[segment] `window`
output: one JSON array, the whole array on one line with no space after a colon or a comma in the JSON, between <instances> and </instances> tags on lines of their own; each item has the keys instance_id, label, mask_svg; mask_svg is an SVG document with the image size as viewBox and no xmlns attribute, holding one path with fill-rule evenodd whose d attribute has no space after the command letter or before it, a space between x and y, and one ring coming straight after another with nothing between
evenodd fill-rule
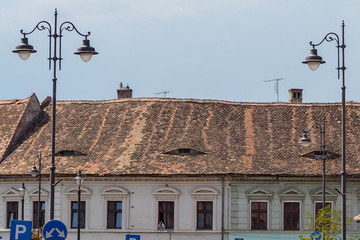
<instances>
[{"instance_id":1,"label":"window","mask_svg":"<svg viewBox=\"0 0 360 240\"><path fill-rule=\"evenodd\" d=\"M174 202L172 201L160 201L159 204L159 208L158 206L159 211L158 218L158 222L160 222L164 223L166 229L174 229Z\"/></svg>"},{"instance_id":2,"label":"window","mask_svg":"<svg viewBox=\"0 0 360 240\"><path fill-rule=\"evenodd\" d=\"M33 228L37 228L38 226L39 221L38 216L38 201L33 201ZM44 226L45 224L45 203L44 201L40 201L40 227Z\"/></svg>"},{"instance_id":3,"label":"window","mask_svg":"<svg viewBox=\"0 0 360 240\"><path fill-rule=\"evenodd\" d=\"M179 216L178 211L178 202L180 191L173 187L170 187L166 185L166 186L156 188L152 193L155 199L155 210L157 214L157 218L154 219L154 229L159 229L163 228L168 229L174 229L174 230L178 229ZM160 225L160 220L163 225Z\"/></svg>"},{"instance_id":4,"label":"window","mask_svg":"<svg viewBox=\"0 0 360 240\"><path fill-rule=\"evenodd\" d=\"M7 228L10 228L11 226L11 220L17 220L18 218L18 202L7 202Z\"/></svg>"},{"instance_id":5,"label":"window","mask_svg":"<svg viewBox=\"0 0 360 240\"><path fill-rule=\"evenodd\" d=\"M284 212L284 230L299 230L300 228L300 202L284 202L283 209L284 209L283 214Z\"/></svg>"},{"instance_id":6,"label":"window","mask_svg":"<svg viewBox=\"0 0 360 240\"><path fill-rule=\"evenodd\" d=\"M255 201L251 202L251 230L267 230L267 202L258 202Z\"/></svg>"},{"instance_id":7,"label":"window","mask_svg":"<svg viewBox=\"0 0 360 240\"><path fill-rule=\"evenodd\" d=\"M112 229L117 229L115 228L121 229L122 227L122 201L108 201L107 204L107 228Z\"/></svg>"},{"instance_id":8,"label":"window","mask_svg":"<svg viewBox=\"0 0 360 240\"><path fill-rule=\"evenodd\" d=\"M197 229L212 229L213 217L213 202L197 202Z\"/></svg>"},{"instance_id":9,"label":"window","mask_svg":"<svg viewBox=\"0 0 360 240\"><path fill-rule=\"evenodd\" d=\"M77 228L78 220L78 202L76 201L72 201L71 204L71 228ZM80 228L85 228L85 208L86 206L85 201L81 201L80 204Z\"/></svg>"},{"instance_id":10,"label":"window","mask_svg":"<svg viewBox=\"0 0 360 240\"><path fill-rule=\"evenodd\" d=\"M315 216L317 219L318 215L319 210L323 208L323 202L315 202ZM332 203L330 202L325 202L325 207L329 205L332 206Z\"/></svg>"}]
</instances>

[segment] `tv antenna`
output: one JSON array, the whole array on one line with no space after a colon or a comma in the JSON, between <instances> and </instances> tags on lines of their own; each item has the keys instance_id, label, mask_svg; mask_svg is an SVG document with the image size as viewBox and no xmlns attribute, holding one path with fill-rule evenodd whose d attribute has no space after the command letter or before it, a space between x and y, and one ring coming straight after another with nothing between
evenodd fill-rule
<instances>
[{"instance_id":1,"label":"tv antenna","mask_svg":"<svg viewBox=\"0 0 360 240\"><path fill-rule=\"evenodd\" d=\"M285 78L275 78L277 79L266 80L263 82L272 82L276 81L274 88L274 90L277 95L277 102L279 102L279 81L283 80Z\"/></svg>"},{"instance_id":2,"label":"tv antenna","mask_svg":"<svg viewBox=\"0 0 360 240\"><path fill-rule=\"evenodd\" d=\"M166 98L166 96L169 92L170 94L170 91L163 91L161 92L155 93L155 95L159 95L163 94L163 97Z\"/></svg>"}]
</instances>

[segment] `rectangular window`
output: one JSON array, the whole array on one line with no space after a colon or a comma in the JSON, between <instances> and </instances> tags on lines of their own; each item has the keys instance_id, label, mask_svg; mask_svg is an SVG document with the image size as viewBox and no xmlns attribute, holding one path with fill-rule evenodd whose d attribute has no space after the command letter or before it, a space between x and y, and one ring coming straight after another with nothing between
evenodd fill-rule
<instances>
[{"instance_id":1,"label":"rectangular window","mask_svg":"<svg viewBox=\"0 0 360 240\"><path fill-rule=\"evenodd\" d=\"M39 221L38 216L38 201L34 201L33 204L33 228L37 228L38 226ZM44 226L45 222L45 203L44 201L40 201L40 227Z\"/></svg>"},{"instance_id":2,"label":"rectangular window","mask_svg":"<svg viewBox=\"0 0 360 240\"><path fill-rule=\"evenodd\" d=\"M318 213L321 208L322 210L323 202L315 202L315 218L319 217L318 216ZM330 202L325 202L325 206L329 206L328 205L332 206L332 203Z\"/></svg>"},{"instance_id":3,"label":"rectangular window","mask_svg":"<svg viewBox=\"0 0 360 240\"><path fill-rule=\"evenodd\" d=\"M11 220L17 220L18 218L18 202L7 202L7 228L10 228L11 226Z\"/></svg>"},{"instance_id":4,"label":"rectangular window","mask_svg":"<svg viewBox=\"0 0 360 240\"><path fill-rule=\"evenodd\" d=\"M71 204L71 228L77 228L78 222L78 205L77 201L72 201ZM81 201L80 204L80 228L85 228L85 211L86 203L85 201Z\"/></svg>"},{"instance_id":5,"label":"rectangular window","mask_svg":"<svg viewBox=\"0 0 360 240\"><path fill-rule=\"evenodd\" d=\"M107 228L112 229L121 229L122 227L122 201L108 201L107 204Z\"/></svg>"},{"instance_id":6,"label":"rectangular window","mask_svg":"<svg viewBox=\"0 0 360 240\"><path fill-rule=\"evenodd\" d=\"M321 208L322 210L323 203L324 202L315 202L315 209L316 217L318 214L318 212ZM325 202L325 206L331 205L330 206L332 205L331 202Z\"/></svg>"},{"instance_id":7,"label":"rectangular window","mask_svg":"<svg viewBox=\"0 0 360 240\"><path fill-rule=\"evenodd\" d=\"M197 229L212 229L213 221L213 202L197 202Z\"/></svg>"},{"instance_id":8,"label":"rectangular window","mask_svg":"<svg viewBox=\"0 0 360 240\"><path fill-rule=\"evenodd\" d=\"M300 228L300 203L298 202L284 202L283 208L284 220L284 230L299 230Z\"/></svg>"},{"instance_id":9,"label":"rectangular window","mask_svg":"<svg viewBox=\"0 0 360 240\"><path fill-rule=\"evenodd\" d=\"M165 227L165 229L174 229L174 202L170 201L161 201L163 202L159 202L159 207L158 205L159 212L158 217L159 229L163 228L161 225L162 222L163 223Z\"/></svg>"},{"instance_id":10,"label":"rectangular window","mask_svg":"<svg viewBox=\"0 0 360 240\"><path fill-rule=\"evenodd\" d=\"M267 211L268 205L267 207L267 202L251 202L251 230L267 230Z\"/></svg>"}]
</instances>

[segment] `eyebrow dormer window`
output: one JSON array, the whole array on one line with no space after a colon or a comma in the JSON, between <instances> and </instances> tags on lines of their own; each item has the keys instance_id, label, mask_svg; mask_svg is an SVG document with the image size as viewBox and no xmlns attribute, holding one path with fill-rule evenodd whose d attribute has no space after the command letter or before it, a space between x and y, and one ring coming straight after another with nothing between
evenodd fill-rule
<instances>
[{"instance_id":1,"label":"eyebrow dormer window","mask_svg":"<svg viewBox=\"0 0 360 240\"><path fill-rule=\"evenodd\" d=\"M168 152L163 153L165 154L174 155L202 155L206 153L202 152L188 148L180 148L178 149L172 150Z\"/></svg>"},{"instance_id":2,"label":"eyebrow dormer window","mask_svg":"<svg viewBox=\"0 0 360 240\"><path fill-rule=\"evenodd\" d=\"M187 153L191 153L191 150L189 149L178 149L178 153L181 154L182 153L186 154Z\"/></svg>"},{"instance_id":3,"label":"eyebrow dormer window","mask_svg":"<svg viewBox=\"0 0 360 240\"><path fill-rule=\"evenodd\" d=\"M54 155L57 156L68 157L75 156L85 156L86 154L76 151L70 150L62 150L64 151L60 151Z\"/></svg>"}]
</instances>

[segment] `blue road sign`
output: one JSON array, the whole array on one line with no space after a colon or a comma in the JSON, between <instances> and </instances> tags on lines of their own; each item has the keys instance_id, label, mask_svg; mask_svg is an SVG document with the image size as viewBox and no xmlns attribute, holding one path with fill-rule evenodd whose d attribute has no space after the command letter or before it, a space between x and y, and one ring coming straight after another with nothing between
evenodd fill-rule
<instances>
[{"instance_id":1,"label":"blue road sign","mask_svg":"<svg viewBox=\"0 0 360 240\"><path fill-rule=\"evenodd\" d=\"M56 220L52 220L48 222L47 222L44 227L43 230L43 236L45 240L64 240L67 236L67 229L65 225L65 224L60 221Z\"/></svg>"},{"instance_id":2,"label":"blue road sign","mask_svg":"<svg viewBox=\"0 0 360 240\"><path fill-rule=\"evenodd\" d=\"M13 220L11 221L10 240L31 240L32 222L30 221Z\"/></svg>"},{"instance_id":3,"label":"blue road sign","mask_svg":"<svg viewBox=\"0 0 360 240\"><path fill-rule=\"evenodd\" d=\"M311 238L314 240L320 240L322 237L320 233L316 231L311 234Z\"/></svg>"},{"instance_id":4,"label":"blue road sign","mask_svg":"<svg viewBox=\"0 0 360 240\"><path fill-rule=\"evenodd\" d=\"M140 240L140 235L131 235L127 234L126 236L126 240Z\"/></svg>"}]
</instances>

